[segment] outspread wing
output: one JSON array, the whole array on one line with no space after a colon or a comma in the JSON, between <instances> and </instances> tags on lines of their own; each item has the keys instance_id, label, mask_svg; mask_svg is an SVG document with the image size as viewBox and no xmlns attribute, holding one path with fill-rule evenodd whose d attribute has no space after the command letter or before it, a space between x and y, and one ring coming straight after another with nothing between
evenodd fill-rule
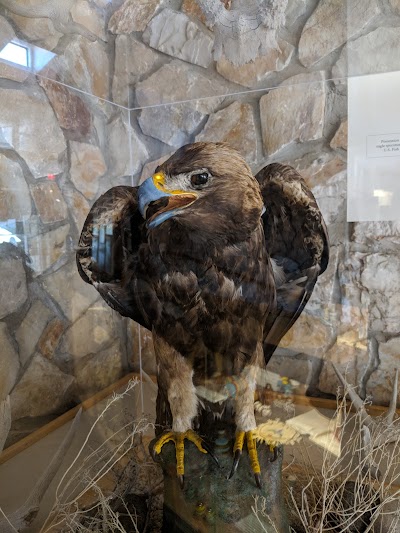
<instances>
[{"instance_id":1,"label":"outspread wing","mask_svg":"<svg viewBox=\"0 0 400 533\"><path fill-rule=\"evenodd\" d=\"M263 168L256 176L259 183L266 210L262 216L267 250L270 256L275 278L277 301L276 310L268 315L264 328L264 355L267 363L283 336L290 329L302 312L310 297L318 277L327 267L329 256L329 242L326 227L320 211L313 195L297 171L288 165L273 163Z\"/></svg>"},{"instance_id":2,"label":"outspread wing","mask_svg":"<svg viewBox=\"0 0 400 533\"><path fill-rule=\"evenodd\" d=\"M137 208L137 187L119 186L109 190L94 203L86 219L80 238L76 258L79 273L84 281L91 284L96 288L108 305L121 314L134 320L145 327L151 329L151 323L149 310L156 305L154 293L150 287L142 281L138 275L138 261L139 247L142 240L141 227L143 220Z\"/></svg>"}]
</instances>

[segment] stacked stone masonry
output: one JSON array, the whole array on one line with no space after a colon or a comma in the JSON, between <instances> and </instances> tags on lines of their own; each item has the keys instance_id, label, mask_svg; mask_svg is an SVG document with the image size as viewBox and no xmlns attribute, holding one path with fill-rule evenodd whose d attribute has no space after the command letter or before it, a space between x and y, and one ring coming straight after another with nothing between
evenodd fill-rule
<instances>
[{"instance_id":1,"label":"stacked stone masonry","mask_svg":"<svg viewBox=\"0 0 400 533\"><path fill-rule=\"evenodd\" d=\"M11 40L25 44L47 59L34 69L16 67L12 62L0 62L0 224L16 237L0 244L0 342L0 400L10 393L14 421L36 416L38 421L58 414L138 366L140 348L145 372L156 372L150 333L113 313L79 277L73 260L79 234L88 210L98 196L116 184L137 185L180 145L199 140L226 141L239 150L255 172L271 160L289 163L299 170L312 188L328 224L332 258L328 270L320 280L305 313L284 339L269 369L300 381L311 394L335 394L337 385L330 362L334 361L375 403L387 403L390 378L400 358L400 278L399 257L400 227L399 222L346 223L347 77L400 69L400 3L396 0L288 0L285 22L276 33L275 44L252 62L236 65L223 56L216 60L213 53L215 30L195 0L69 0L65 2L37 0L0 1L0 49ZM242 0L232 0L231 10L245 6Z\"/></svg>"}]
</instances>

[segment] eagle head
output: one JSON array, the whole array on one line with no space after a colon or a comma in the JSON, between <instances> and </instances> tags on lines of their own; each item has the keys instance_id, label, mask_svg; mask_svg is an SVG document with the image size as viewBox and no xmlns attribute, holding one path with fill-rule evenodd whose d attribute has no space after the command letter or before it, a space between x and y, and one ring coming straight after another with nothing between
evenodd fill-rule
<instances>
[{"instance_id":1,"label":"eagle head","mask_svg":"<svg viewBox=\"0 0 400 533\"><path fill-rule=\"evenodd\" d=\"M154 175L143 182L138 191L139 209L142 215L146 219L148 228L153 229L172 217L192 230L201 228L202 232L215 234L222 233L226 235L232 230L237 234L239 227L241 232L250 233L259 224L263 208L263 202L258 184L246 162L238 152L224 143L199 142L183 146L156 170Z\"/></svg>"}]
</instances>

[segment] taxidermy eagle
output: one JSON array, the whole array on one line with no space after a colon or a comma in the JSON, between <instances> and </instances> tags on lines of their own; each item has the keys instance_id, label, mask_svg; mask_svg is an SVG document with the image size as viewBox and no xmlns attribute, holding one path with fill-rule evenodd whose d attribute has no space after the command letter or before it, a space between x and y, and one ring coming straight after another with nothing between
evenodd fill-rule
<instances>
[{"instance_id":1,"label":"taxidermy eagle","mask_svg":"<svg viewBox=\"0 0 400 533\"><path fill-rule=\"evenodd\" d=\"M292 167L276 163L268 165L254 177L249 167L237 151L222 143L194 143L182 147L157 169L155 173L138 187L120 186L112 188L95 202L87 218L80 238L77 259L79 273L85 281L92 284L112 308L152 331L158 370L159 393L168 405L172 416L172 428L160 437L153 449L158 454L165 442L174 441L177 453L177 473L183 485L184 463L184 439L191 440L203 454L211 451L192 428L199 409L196 387L219 373L236 376L235 416L236 432L232 476L237 467L245 439L256 482L260 486L260 469L253 434L256 424L254 412L254 395L258 373L265 367L281 339L298 318L310 297L318 277L327 268L329 248L325 224L314 197L299 174Z\"/></svg>"}]
</instances>

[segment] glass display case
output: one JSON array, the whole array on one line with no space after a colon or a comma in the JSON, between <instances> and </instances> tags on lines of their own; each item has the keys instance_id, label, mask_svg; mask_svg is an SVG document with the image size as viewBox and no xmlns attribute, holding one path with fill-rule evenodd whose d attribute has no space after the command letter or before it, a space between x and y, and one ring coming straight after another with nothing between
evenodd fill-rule
<instances>
[{"instance_id":1,"label":"glass display case","mask_svg":"<svg viewBox=\"0 0 400 533\"><path fill-rule=\"evenodd\" d=\"M164 520L164 531L275 531L318 532L329 523L336 531L399 531L400 517L398 499L396 385L400 346L398 189L400 57L400 2L396 0L290 0L286 2L227 0L0 0L0 342L0 443L4 445L0 465L0 529L23 531L160 531ZM195 424L219 460L219 468L191 443L185 444L185 486L179 487L174 446L169 443L154 461L148 449L154 449L154 438L173 422L167 407L161 408L157 381L160 365L154 350L151 327L122 315L79 272L75 257L82 249L81 232L94 203L112 187L138 188L182 146L196 142L226 143L240 154L254 175L270 163L288 164L299 173L316 200L326 224L329 241L329 264L318 280L304 310L281 340L267 367L257 369L254 403L263 484L258 489L246 451L234 476L229 481L235 437L233 401L240 388L237 374L223 357L195 364L208 369L195 384L200 417ZM358 500L349 500L350 482L361 491L377 484L377 469L382 473L379 491L368 495L370 506L350 519L318 515L322 496L305 492L313 477L336 476L343 463L350 464L348 451L364 449L359 462L369 474L351 473L342 492L343 513ZM92 231L91 259L107 271L114 268L115 219L109 220ZM347 412L341 394L356 390L350 401L359 414ZM132 225L132 243L141 230ZM366 416L364 403L376 420Z\"/></svg>"}]
</instances>

